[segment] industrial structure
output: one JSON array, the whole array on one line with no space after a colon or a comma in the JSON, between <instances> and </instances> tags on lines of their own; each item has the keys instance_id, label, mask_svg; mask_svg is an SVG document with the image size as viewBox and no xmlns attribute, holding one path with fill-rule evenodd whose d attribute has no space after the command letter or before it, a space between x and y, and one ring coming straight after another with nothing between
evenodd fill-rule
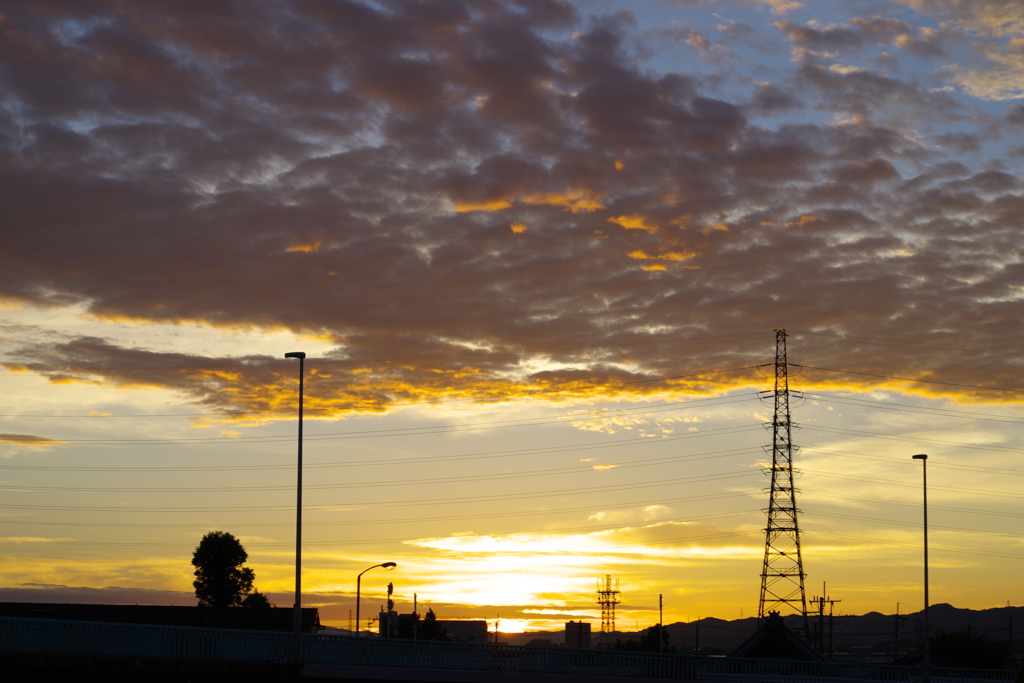
<instances>
[{"instance_id":1,"label":"industrial structure","mask_svg":"<svg viewBox=\"0 0 1024 683\"><path fill-rule=\"evenodd\" d=\"M804 584L805 574L803 569L792 459L792 447L787 357L786 352L786 330L776 330L776 352L774 366L774 414L772 424L772 434L769 497L758 619L758 624L762 625L771 612L777 612L782 615L795 611L801 616L802 635L806 638L810 634Z\"/></svg>"},{"instance_id":2,"label":"industrial structure","mask_svg":"<svg viewBox=\"0 0 1024 683\"><path fill-rule=\"evenodd\" d=\"M615 605L620 603L619 595L620 595L618 579L612 579L609 574L602 580L598 580L598 591L599 598L598 602L601 606L602 610L602 616L601 633L611 633L615 631Z\"/></svg>"}]
</instances>

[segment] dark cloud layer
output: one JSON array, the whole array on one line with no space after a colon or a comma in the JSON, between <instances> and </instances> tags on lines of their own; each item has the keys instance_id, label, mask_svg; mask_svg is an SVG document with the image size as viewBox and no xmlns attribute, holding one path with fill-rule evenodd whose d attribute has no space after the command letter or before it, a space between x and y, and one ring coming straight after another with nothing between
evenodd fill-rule
<instances>
[{"instance_id":1,"label":"dark cloud layer","mask_svg":"<svg viewBox=\"0 0 1024 683\"><path fill-rule=\"evenodd\" d=\"M453 2L113 2L26 3L7 11L0 29L0 201L4 216L0 297L34 306L81 304L102 318L291 330L331 338L338 349L320 368L325 409L380 408L397 402L454 395L490 397L751 365L769 360L773 328L949 345L902 351L806 336L807 364L974 384L1015 384L1016 357L999 350L1021 347L1021 226L1024 206L1019 177L951 162L952 155L974 152L985 139L980 130L953 129L969 118L957 100L911 79L828 63L820 54L903 40L919 56L942 54L941 36L872 16L849 27L820 29L779 21L792 46L807 49L785 82L759 84L748 101L711 92L686 68L663 74L645 66L631 15L586 17L561 0L503 3ZM15 349L8 365L64 379L157 384L216 406L272 410L290 369L270 359L220 359L119 348L102 339L86 338ZM910 117L931 127L930 143L906 124ZM692 349L662 340L716 337ZM550 359L550 370L526 369L525 359ZM758 115L797 115L790 123L769 123ZM660 386L621 384L627 394ZM1010 127L1022 119L1018 106L1005 117Z\"/></svg>"}]
</instances>

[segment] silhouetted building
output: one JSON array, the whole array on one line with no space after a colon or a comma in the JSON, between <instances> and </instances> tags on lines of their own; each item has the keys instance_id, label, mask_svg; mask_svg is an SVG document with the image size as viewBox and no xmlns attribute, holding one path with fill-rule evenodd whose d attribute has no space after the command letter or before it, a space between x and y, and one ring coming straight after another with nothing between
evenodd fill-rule
<instances>
[{"instance_id":1,"label":"silhouetted building","mask_svg":"<svg viewBox=\"0 0 1024 683\"><path fill-rule=\"evenodd\" d=\"M443 628L445 633L451 638L459 642L475 643L479 644L488 642L488 629L486 620L461 621L443 620L438 620L438 624Z\"/></svg>"},{"instance_id":2,"label":"silhouetted building","mask_svg":"<svg viewBox=\"0 0 1024 683\"><path fill-rule=\"evenodd\" d=\"M590 649L591 645L591 624L587 622L577 622L571 621L565 624L565 630L564 637L565 647L579 649Z\"/></svg>"},{"instance_id":3,"label":"silhouetted building","mask_svg":"<svg viewBox=\"0 0 1024 683\"><path fill-rule=\"evenodd\" d=\"M482 644L488 642L488 628L486 620L436 620L437 635L430 637L421 634L426 622L413 614L399 614L395 612L380 612L378 633L383 637L394 637L406 639L413 639L413 629L419 627L420 631L418 637L425 639Z\"/></svg>"}]
</instances>

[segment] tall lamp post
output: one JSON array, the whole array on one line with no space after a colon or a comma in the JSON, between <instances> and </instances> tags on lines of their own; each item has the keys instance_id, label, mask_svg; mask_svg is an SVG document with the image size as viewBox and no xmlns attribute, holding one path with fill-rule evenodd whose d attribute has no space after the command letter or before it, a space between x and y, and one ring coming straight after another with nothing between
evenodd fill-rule
<instances>
[{"instance_id":1,"label":"tall lamp post","mask_svg":"<svg viewBox=\"0 0 1024 683\"><path fill-rule=\"evenodd\" d=\"M390 571L394 569L397 565L395 562L386 562L384 563L371 566L359 573L357 577L357 591L356 614L356 634L357 636L361 635L360 616L360 603L361 581L362 575L371 570L380 567Z\"/></svg>"},{"instance_id":2,"label":"tall lamp post","mask_svg":"<svg viewBox=\"0 0 1024 683\"><path fill-rule=\"evenodd\" d=\"M296 535L295 584L294 613L294 662L300 666L302 662L301 641L301 544L302 522L302 456L303 434L303 388L304 360L307 355L303 352L292 352L284 354L286 359L298 359L300 363L299 378L298 411L298 443L297 466L297 502Z\"/></svg>"},{"instance_id":3,"label":"tall lamp post","mask_svg":"<svg viewBox=\"0 0 1024 683\"><path fill-rule=\"evenodd\" d=\"M923 527L924 533L923 537L924 545L924 634L923 657L923 683L930 683L930 668L929 645L930 636L929 623L929 571L928 546L927 499L927 454L912 455L912 459L922 460L923 484Z\"/></svg>"}]
</instances>

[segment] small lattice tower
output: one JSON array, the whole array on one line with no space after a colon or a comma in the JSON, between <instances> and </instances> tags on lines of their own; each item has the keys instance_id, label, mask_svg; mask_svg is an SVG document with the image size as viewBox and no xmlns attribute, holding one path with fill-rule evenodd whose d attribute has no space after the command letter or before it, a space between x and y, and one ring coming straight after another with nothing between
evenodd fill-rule
<instances>
[{"instance_id":1,"label":"small lattice tower","mask_svg":"<svg viewBox=\"0 0 1024 683\"><path fill-rule=\"evenodd\" d=\"M618 579L612 579L609 574L602 580L598 579L597 590L599 597L598 603L602 606L602 620L601 631L604 633L611 633L615 631L615 605L620 603L619 595L620 595Z\"/></svg>"},{"instance_id":2,"label":"small lattice tower","mask_svg":"<svg viewBox=\"0 0 1024 683\"><path fill-rule=\"evenodd\" d=\"M772 454L765 548L758 618L759 626L770 612L778 612L783 616L794 611L799 613L804 636L809 634L800 538L792 462L792 446L785 330L776 330L776 346Z\"/></svg>"}]
</instances>

